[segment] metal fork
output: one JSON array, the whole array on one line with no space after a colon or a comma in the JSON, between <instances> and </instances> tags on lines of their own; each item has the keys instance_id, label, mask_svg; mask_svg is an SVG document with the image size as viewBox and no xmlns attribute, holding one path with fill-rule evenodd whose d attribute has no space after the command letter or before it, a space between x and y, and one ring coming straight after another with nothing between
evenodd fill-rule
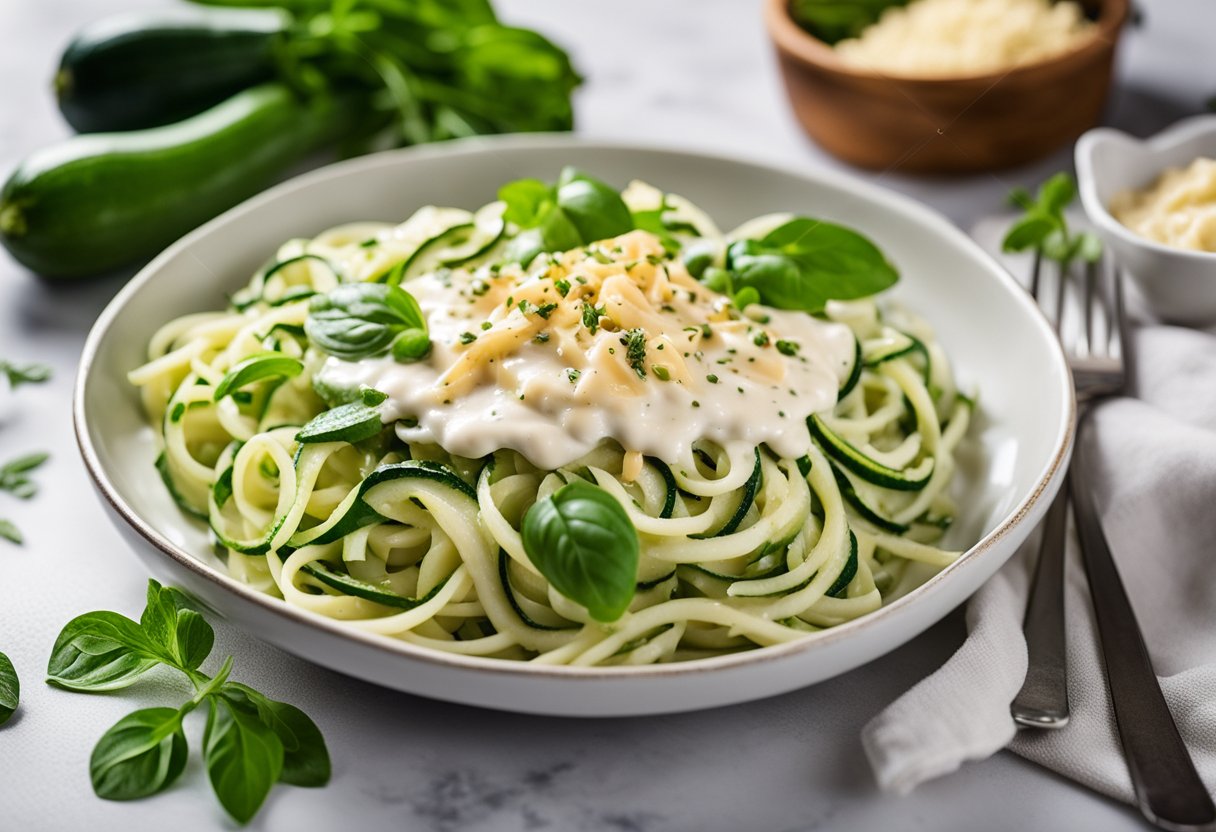
<instances>
[{"instance_id":1,"label":"metal fork","mask_svg":"<svg viewBox=\"0 0 1216 832\"><path fill-rule=\"evenodd\" d=\"M1201 830L1216 827L1216 807L1199 777L1165 702L1139 627L1105 537L1096 508L1080 435L1093 401L1122 392L1127 382L1126 322L1120 273L1107 261L1086 264L1079 299L1080 323L1067 314L1071 276L1064 267L1055 271L1054 304L1048 309L1042 257L1036 254L1029 289L1056 328L1073 374L1079 410L1074 464L1048 512L1024 624L1029 660L1026 682L1010 707L1015 721L1024 726L1062 728L1068 721L1067 674L1064 623L1064 560L1067 506L1071 497L1119 734L1140 810L1153 824L1167 830Z\"/></svg>"}]
</instances>

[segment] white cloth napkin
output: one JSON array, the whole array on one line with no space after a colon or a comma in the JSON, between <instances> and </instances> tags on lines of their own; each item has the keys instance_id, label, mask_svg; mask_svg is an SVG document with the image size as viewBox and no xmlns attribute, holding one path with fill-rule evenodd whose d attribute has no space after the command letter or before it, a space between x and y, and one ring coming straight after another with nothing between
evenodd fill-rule
<instances>
[{"instance_id":1,"label":"white cloth napkin","mask_svg":"<svg viewBox=\"0 0 1216 832\"><path fill-rule=\"evenodd\" d=\"M1142 629L1169 707L1205 783L1216 784L1216 336L1197 330L1146 324L1133 337L1136 398L1115 399L1096 407L1081 438L1087 465L1093 466L1104 528ZM924 781L955 770L966 761L986 758L1004 747L1095 790L1125 802L1133 802L1132 786L1116 733L1088 589L1070 519L1066 590L1067 650L1071 720L1061 730L1017 730L1008 710L1025 677L1027 660L1022 625L1029 584L1038 551L1037 533L969 602L966 615L969 637L945 665L894 702L863 728L862 741L881 788L903 794Z\"/></svg>"}]
</instances>

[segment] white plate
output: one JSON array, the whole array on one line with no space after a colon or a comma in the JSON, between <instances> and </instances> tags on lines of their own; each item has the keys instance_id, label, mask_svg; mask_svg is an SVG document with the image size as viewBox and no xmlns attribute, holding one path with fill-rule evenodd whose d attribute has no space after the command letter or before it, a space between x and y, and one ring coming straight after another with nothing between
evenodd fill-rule
<instances>
[{"instance_id":1,"label":"white plate","mask_svg":"<svg viewBox=\"0 0 1216 832\"><path fill-rule=\"evenodd\" d=\"M590 142L567 136L516 136L380 154L337 164L285 183L228 212L179 241L143 269L103 312L86 342L73 412L83 459L119 530L155 575L186 588L233 622L292 653L348 674L420 695L507 710L570 716L636 715L699 709L775 695L843 673L906 643L968 597L1006 561L1040 518L1058 486L1072 443L1072 383L1056 340L1028 296L970 240L941 216L906 198L834 173L800 174L759 164L684 152ZM546 667L436 652L356 630L258 593L227 577L199 525L180 515L153 469L154 441L125 373L142 362L149 337L164 321L188 312L215 309L287 238L313 235L330 226L362 219L399 221L426 203L475 208L493 199L499 184L522 176L552 180L566 163L620 186L636 177L694 200L726 228L766 211L796 211L855 226L873 238L900 268L904 277L891 295L922 313L934 324L964 386L977 386L983 416L972 430L972 451L962 453L960 470L961 518L950 534L956 546L979 541L959 560L913 592L866 617L789 644L679 665L615 668Z\"/></svg>"}]
</instances>

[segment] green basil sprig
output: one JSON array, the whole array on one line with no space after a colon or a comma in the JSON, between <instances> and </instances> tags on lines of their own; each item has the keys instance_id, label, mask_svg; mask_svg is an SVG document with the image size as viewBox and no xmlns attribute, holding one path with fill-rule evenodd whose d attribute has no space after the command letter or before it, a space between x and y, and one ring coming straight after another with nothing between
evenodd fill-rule
<instances>
[{"instance_id":1,"label":"green basil sprig","mask_svg":"<svg viewBox=\"0 0 1216 832\"><path fill-rule=\"evenodd\" d=\"M276 352L266 352L253 355L239 362L231 368L215 389L214 398L217 402L250 384L272 378L292 378L299 375L303 369L303 363L298 359Z\"/></svg>"},{"instance_id":2,"label":"green basil sprig","mask_svg":"<svg viewBox=\"0 0 1216 832\"><path fill-rule=\"evenodd\" d=\"M194 686L195 694L178 708L159 707L136 710L111 727L96 744L90 760L90 773L95 793L104 799L133 800L159 793L173 783L185 768L188 749L182 721L192 711L205 705L208 715L203 754L208 775L220 804L241 824L254 817L275 781L304 786L323 786L331 776L328 750L317 726L301 711L229 679L233 661L230 655L213 677L198 670L213 650L214 631L180 591L149 581L146 607L138 623L115 612L90 612L71 620L57 638L48 666L48 682L59 687L88 693L126 688L154 667L163 664L184 673ZM0 680L0 708L4 699L3 684Z\"/></svg>"},{"instance_id":3,"label":"green basil sprig","mask_svg":"<svg viewBox=\"0 0 1216 832\"><path fill-rule=\"evenodd\" d=\"M311 343L321 350L343 360L354 361L391 352L396 360L404 362L418 361L429 354L431 347L426 320L417 302L409 293L397 286L377 283L355 283L341 285L326 294L313 296L304 330Z\"/></svg>"},{"instance_id":4,"label":"green basil sprig","mask_svg":"<svg viewBox=\"0 0 1216 832\"><path fill-rule=\"evenodd\" d=\"M701 278L712 289L731 295L741 308L751 302L760 302L777 308L819 313L829 300L848 300L868 297L887 289L898 281L898 273L874 243L856 231L839 225L807 217L795 217L759 239L737 241L728 247L726 269L704 268Z\"/></svg>"},{"instance_id":5,"label":"green basil sprig","mask_svg":"<svg viewBox=\"0 0 1216 832\"><path fill-rule=\"evenodd\" d=\"M8 656L0 651L0 726L8 721L16 710L19 703L20 688L19 679L14 666Z\"/></svg>"},{"instance_id":6,"label":"green basil sprig","mask_svg":"<svg viewBox=\"0 0 1216 832\"><path fill-rule=\"evenodd\" d=\"M1062 172L1056 174L1043 183L1034 197L1019 187L1009 194L1009 202L1024 211L1009 229L1002 243L1003 250L1010 252L1037 250L1046 258L1060 263L1065 268L1074 260L1079 259L1084 262L1096 262L1102 254L1102 244L1099 238L1088 232L1072 232L1067 223L1066 210L1076 197L1075 183L1070 175Z\"/></svg>"},{"instance_id":7,"label":"green basil sprig","mask_svg":"<svg viewBox=\"0 0 1216 832\"><path fill-rule=\"evenodd\" d=\"M501 187L498 196L505 203L504 220L516 224L522 231L512 241L506 253L507 260L527 266L538 253L564 251L623 234L635 228L634 219L619 193L607 184L571 167L562 170L556 185L550 185L535 179L516 180Z\"/></svg>"},{"instance_id":8,"label":"green basil sprig","mask_svg":"<svg viewBox=\"0 0 1216 832\"><path fill-rule=\"evenodd\" d=\"M593 619L604 622L616 621L624 612L634 596L639 558L639 537L625 511L613 497L603 490L582 480L575 480L529 508L522 522L522 540L525 551L532 563L559 593L586 608Z\"/></svg>"},{"instance_id":9,"label":"green basil sprig","mask_svg":"<svg viewBox=\"0 0 1216 832\"><path fill-rule=\"evenodd\" d=\"M308 422L296 435L295 440L303 444L336 441L354 443L368 439L378 434L385 425L377 406L387 400L387 395L371 388L362 388L359 399L323 412Z\"/></svg>"}]
</instances>

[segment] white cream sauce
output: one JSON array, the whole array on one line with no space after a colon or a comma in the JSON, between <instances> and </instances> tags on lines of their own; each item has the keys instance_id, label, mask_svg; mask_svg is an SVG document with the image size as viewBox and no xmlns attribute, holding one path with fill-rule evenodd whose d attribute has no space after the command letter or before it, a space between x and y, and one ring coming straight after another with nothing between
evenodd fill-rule
<instances>
[{"instance_id":1,"label":"white cream sauce","mask_svg":"<svg viewBox=\"0 0 1216 832\"><path fill-rule=\"evenodd\" d=\"M854 356L854 338L846 326L756 305L739 314L726 297L707 289L690 276L680 261L667 258L656 236L637 231L584 250L570 251L526 272L518 268L440 271L410 281L402 287L415 296L428 320L433 350L424 362L399 363L388 357L348 362L329 357L319 373L323 382L340 388L368 385L389 395L381 413L406 443L435 443L454 455L477 458L503 448L516 450L542 469L555 469L578 459L606 439L673 464L690 462L695 441L763 443L784 459L802 456L811 444L805 420L811 413L830 409ZM585 321L587 306L603 311L594 333Z\"/></svg>"}]
</instances>

